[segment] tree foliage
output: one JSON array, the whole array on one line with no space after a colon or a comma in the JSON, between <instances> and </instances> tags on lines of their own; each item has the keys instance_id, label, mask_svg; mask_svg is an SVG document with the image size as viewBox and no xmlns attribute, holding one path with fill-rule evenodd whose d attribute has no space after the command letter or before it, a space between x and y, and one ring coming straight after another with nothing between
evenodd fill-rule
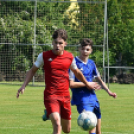
<instances>
[{"instance_id":1,"label":"tree foliage","mask_svg":"<svg viewBox=\"0 0 134 134\"><path fill-rule=\"evenodd\" d=\"M3 61L5 55L9 55L11 53L16 53L20 52L20 57L18 57L18 61L14 56L6 59L8 64L6 68L11 68L14 70L20 68L27 70L31 64L28 62L33 60L32 54L35 50L35 46L31 44L49 44L44 46L42 45L36 45L36 56L42 51L51 49L51 37L54 30L60 28L66 29L68 33L68 44L72 45L78 43L80 39L85 38L91 38L95 45L103 45L104 27L104 4L96 4L98 3L90 4L85 2L88 0L84 0L84 3L68 3L59 2L55 2L41 1L37 3L37 14L34 14L35 8L35 2L31 1L4 1L0 2L0 43L1 41L0 50L1 54L0 61ZM110 57L110 65L117 65L134 66L134 4L134 0L108 0L108 33ZM103 58L101 53L98 48L98 51L94 50L92 57L96 62L96 63L102 67ZM27 59L26 68L22 65L12 64L19 62L22 57L25 57ZM75 51L74 48L67 47L67 49L73 49L69 51ZM36 25L34 25L34 17L36 17ZM14 44L23 44L23 46L18 46ZM36 31L34 31L34 27L36 27ZM29 45L24 46L24 44L29 44ZM26 47L28 51L25 52ZM13 51L15 47L16 51ZM94 2L96 0L91 0ZM11 43L12 45L8 45Z\"/></svg>"},{"instance_id":2,"label":"tree foliage","mask_svg":"<svg viewBox=\"0 0 134 134\"><path fill-rule=\"evenodd\" d=\"M115 64L119 65L130 66L134 66L134 37L133 39L134 33L134 1L132 0L109 0L108 3L108 27L109 39L109 43L110 51L114 52L115 54L115 60L116 58Z\"/></svg>"}]
</instances>

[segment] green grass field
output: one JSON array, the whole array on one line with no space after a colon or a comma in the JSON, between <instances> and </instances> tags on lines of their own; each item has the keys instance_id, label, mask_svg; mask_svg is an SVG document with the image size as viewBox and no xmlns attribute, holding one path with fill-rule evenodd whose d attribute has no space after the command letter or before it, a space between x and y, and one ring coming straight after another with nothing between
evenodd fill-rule
<instances>
[{"instance_id":1,"label":"green grass field","mask_svg":"<svg viewBox=\"0 0 134 134\"><path fill-rule=\"evenodd\" d=\"M0 134L51 134L52 132L52 128L51 123L49 120L45 122L43 122L41 116L42 118L44 108L43 99L43 93L44 87L36 87L28 86L26 89L25 94L21 95L19 99L16 99L16 95L17 91L20 86L1 84L0 85ZM100 102L102 115L102 134L134 134L134 85L132 84L128 85L118 84L110 84L110 90L116 92L118 96L117 99L113 99L113 98L108 96L108 95L105 91L101 90L96 92L97 95ZM76 110L75 106L72 106L72 126L70 134L88 134L88 132L81 130L77 125L77 120L78 114Z\"/></svg>"}]
</instances>

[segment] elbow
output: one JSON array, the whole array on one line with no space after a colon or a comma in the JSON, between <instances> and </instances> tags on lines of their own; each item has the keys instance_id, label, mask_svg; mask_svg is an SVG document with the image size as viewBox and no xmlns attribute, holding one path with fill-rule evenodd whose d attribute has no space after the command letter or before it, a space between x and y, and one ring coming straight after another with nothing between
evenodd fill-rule
<instances>
[{"instance_id":1,"label":"elbow","mask_svg":"<svg viewBox=\"0 0 134 134\"><path fill-rule=\"evenodd\" d=\"M70 87L70 88L74 88L71 84Z\"/></svg>"},{"instance_id":2,"label":"elbow","mask_svg":"<svg viewBox=\"0 0 134 134\"><path fill-rule=\"evenodd\" d=\"M70 84L69 87L72 88L73 88L72 84Z\"/></svg>"},{"instance_id":3,"label":"elbow","mask_svg":"<svg viewBox=\"0 0 134 134\"><path fill-rule=\"evenodd\" d=\"M69 84L70 88L74 88L73 82L69 81L71 82Z\"/></svg>"}]
</instances>

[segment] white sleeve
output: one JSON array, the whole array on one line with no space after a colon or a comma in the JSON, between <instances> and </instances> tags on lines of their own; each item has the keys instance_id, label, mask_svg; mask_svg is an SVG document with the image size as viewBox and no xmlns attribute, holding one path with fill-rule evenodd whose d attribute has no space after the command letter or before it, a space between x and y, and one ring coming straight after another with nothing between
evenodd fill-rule
<instances>
[{"instance_id":1,"label":"white sleeve","mask_svg":"<svg viewBox=\"0 0 134 134\"><path fill-rule=\"evenodd\" d=\"M69 80L74 80L75 76L73 72L70 70L69 71Z\"/></svg>"},{"instance_id":2,"label":"white sleeve","mask_svg":"<svg viewBox=\"0 0 134 134\"><path fill-rule=\"evenodd\" d=\"M98 77L102 77L101 76L95 64L96 72L96 76L95 74L94 78Z\"/></svg>"},{"instance_id":3,"label":"white sleeve","mask_svg":"<svg viewBox=\"0 0 134 134\"><path fill-rule=\"evenodd\" d=\"M97 77L101 77L101 76L97 68L96 67L96 71L97 75L93 77L93 82Z\"/></svg>"},{"instance_id":4,"label":"white sleeve","mask_svg":"<svg viewBox=\"0 0 134 134\"><path fill-rule=\"evenodd\" d=\"M69 71L69 80L74 80L75 78L75 77L74 73L70 70ZM78 68L77 67L75 59L73 59L71 66L74 70Z\"/></svg>"},{"instance_id":5,"label":"white sleeve","mask_svg":"<svg viewBox=\"0 0 134 134\"><path fill-rule=\"evenodd\" d=\"M42 67L44 65L43 56L43 52L39 54L36 61L35 60L34 65L38 68Z\"/></svg>"},{"instance_id":6,"label":"white sleeve","mask_svg":"<svg viewBox=\"0 0 134 134\"><path fill-rule=\"evenodd\" d=\"M97 68L96 69L97 73L97 77L100 77L101 76Z\"/></svg>"},{"instance_id":7,"label":"white sleeve","mask_svg":"<svg viewBox=\"0 0 134 134\"><path fill-rule=\"evenodd\" d=\"M75 59L74 58L71 64L71 68L75 69L73 70L77 69L77 67Z\"/></svg>"}]
</instances>

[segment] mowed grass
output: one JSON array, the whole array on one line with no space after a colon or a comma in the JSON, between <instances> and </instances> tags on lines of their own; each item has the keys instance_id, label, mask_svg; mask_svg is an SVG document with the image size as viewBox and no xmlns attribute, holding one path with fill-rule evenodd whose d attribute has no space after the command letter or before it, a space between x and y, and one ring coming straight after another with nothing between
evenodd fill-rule
<instances>
[{"instance_id":1,"label":"mowed grass","mask_svg":"<svg viewBox=\"0 0 134 134\"><path fill-rule=\"evenodd\" d=\"M52 128L51 121L49 120L45 122L42 121L42 117L44 108L43 99L43 93L44 87L38 87L28 86L25 92L22 96L21 94L19 99L16 98L16 93L20 86L16 85L12 85L0 84L0 134L51 134L52 132ZM102 115L102 134L134 134L134 85L132 84L125 85L123 84L110 84L110 90L117 93L117 97L118 98L114 99L107 94L104 90L97 91L96 93L100 102ZM70 134L88 134L88 132L81 130L77 125L77 120L78 114L75 106L72 106L72 126Z\"/></svg>"}]
</instances>

